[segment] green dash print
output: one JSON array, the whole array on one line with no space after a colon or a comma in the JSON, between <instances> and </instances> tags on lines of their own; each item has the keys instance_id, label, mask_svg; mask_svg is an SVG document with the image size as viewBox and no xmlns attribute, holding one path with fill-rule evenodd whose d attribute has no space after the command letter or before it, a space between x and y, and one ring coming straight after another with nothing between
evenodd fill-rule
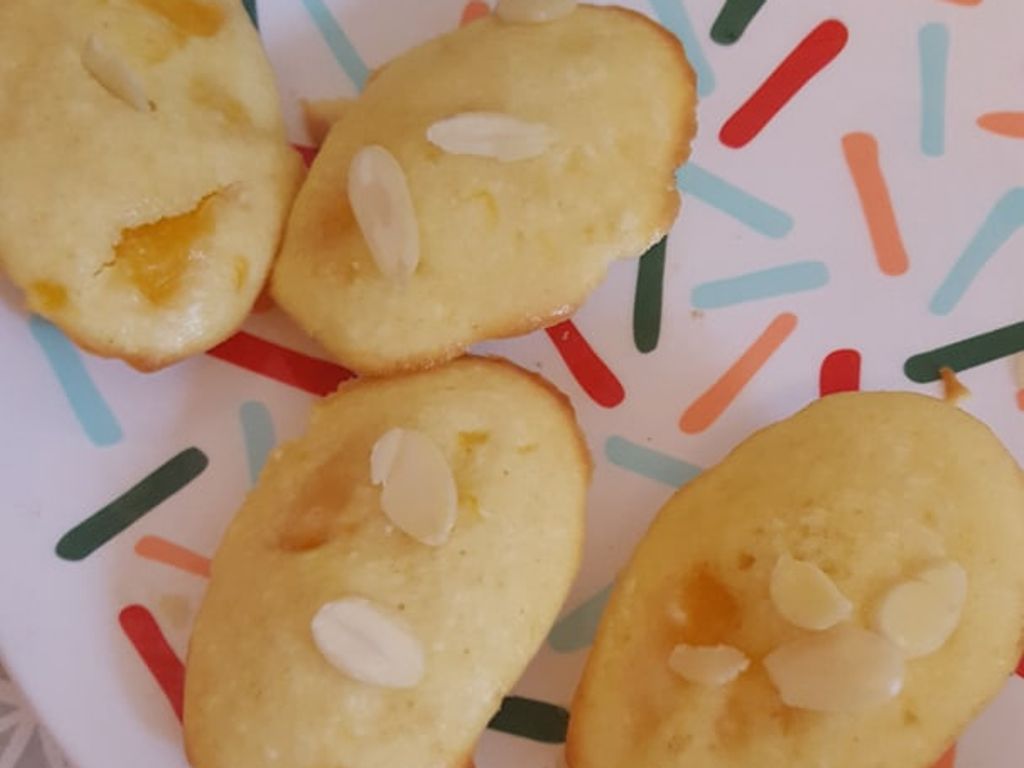
<instances>
[{"instance_id":1,"label":"green dash print","mask_svg":"<svg viewBox=\"0 0 1024 768\"><path fill-rule=\"evenodd\" d=\"M543 743L560 744L565 741L569 718L569 712L564 708L553 704L516 696L509 696L504 699L501 708L488 725L490 729Z\"/></svg>"},{"instance_id":2,"label":"green dash print","mask_svg":"<svg viewBox=\"0 0 1024 768\"><path fill-rule=\"evenodd\" d=\"M717 43L724 45L730 45L740 39L749 24L767 0L727 0L713 23L711 31L711 38Z\"/></svg>"},{"instance_id":3,"label":"green dash print","mask_svg":"<svg viewBox=\"0 0 1024 768\"><path fill-rule=\"evenodd\" d=\"M199 448L191 447L177 454L94 514L66 533L56 545L56 554L63 559L73 561L82 560L187 485L207 468L208 457Z\"/></svg>"},{"instance_id":4,"label":"green dash print","mask_svg":"<svg viewBox=\"0 0 1024 768\"><path fill-rule=\"evenodd\" d=\"M634 303L633 323L634 339L637 350L643 353L651 352L657 347L660 335L662 312L663 288L667 242L667 238L662 238L643 255L639 262Z\"/></svg>"},{"instance_id":5,"label":"green dash print","mask_svg":"<svg viewBox=\"0 0 1024 768\"><path fill-rule=\"evenodd\" d=\"M947 366L955 371L962 371L1024 350L1024 321L1022 321L921 353L908 358L904 365L904 371L907 377L914 382L925 383L937 380L940 376L939 369Z\"/></svg>"},{"instance_id":6,"label":"green dash print","mask_svg":"<svg viewBox=\"0 0 1024 768\"><path fill-rule=\"evenodd\" d=\"M254 26L259 29L257 5L257 0L242 0L243 5L251 20Z\"/></svg>"}]
</instances>

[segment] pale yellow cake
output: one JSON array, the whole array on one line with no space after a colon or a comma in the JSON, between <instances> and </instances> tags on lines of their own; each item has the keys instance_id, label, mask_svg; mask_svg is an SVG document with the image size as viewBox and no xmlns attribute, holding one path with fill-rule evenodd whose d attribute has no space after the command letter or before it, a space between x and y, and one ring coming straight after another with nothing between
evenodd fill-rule
<instances>
[{"instance_id":1,"label":"pale yellow cake","mask_svg":"<svg viewBox=\"0 0 1024 768\"><path fill-rule=\"evenodd\" d=\"M638 256L667 232L680 206L673 173L687 158L695 126L694 76L677 38L646 17L623 8L580 6L566 17L543 24L514 24L489 16L407 52L380 69L332 129L295 203L281 255L272 276L272 292L279 305L347 367L369 375L427 367L457 355L475 341L514 335L553 323L572 313L603 278L611 261ZM420 261L407 280L392 280L377 267L353 213L348 194L349 166L358 150L377 144L392 154L405 175L418 227ZM479 112L502 115L548 133L551 141L541 153L510 161L449 151L428 140L428 130L440 121Z\"/></svg>"},{"instance_id":2,"label":"pale yellow cake","mask_svg":"<svg viewBox=\"0 0 1024 768\"><path fill-rule=\"evenodd\" d=\"M916 394L836 394L749 438L716 467L682 489L664 506L616 584L574 702L566 752L570 768L929 768L1006 681L1021 655L1024 603L1024 481L1016 463L985 425L948 404ZM879 622L890 595L936 563L962 570L967 582L961 610L940 648L890 657L894 636ZM821 670L805 690L792 690L767 671L780 648L795 640L806 662L807 640L824 641L838 632L871 633L873 651L904 667L901 689L887 689L887 698L852 706L850 696L865 679L850 676L851 655ZM773 595L775 568L783 557L801 561L826 575L845 598L847 618L824 632L797 627ZM703 648L721 645L745 655L750 666L734 665L717 685L693 681L712 668L681 667L691 676L680 676L668 661L678 645Z\"/></svg>"},{"instance_id":3,"label":"pale yellow cake","mask_svg":"<svg viewBox=\"0 0 1024 768\"><path fill-rule=\"evenodd\" d=\"M273 452L257 485L230 526L212 563L212 578L192 636L187 662L184 718L187 752L194 768L393 768L397 766L463 767L485 725L546 636L579 565L590 460L568 400L540 378L503 361L469 357L428 372L353 383L314 407L307 434ZM393 429L412 430L437 448L451 470L457 503L447 534L427 545L384 512L390 487L373 485L378 442ZM403 677L402 657L362 635L371 657L389 662L375 672L399 687L386 687L349 674L329 661L311 627L324 605L352 599L370 602L402 627L420 652L420 680Z\"/></svg>"},{"instance_id":4,"label":"pale yellow cake","mask_svg":"<svg viewBox=\"0 0 1024 768\"><path fill-rule=\"evenodd\" d=\"M28 307L57 324L81 345L100 354L122 358L142 369L157 368L216 344L240 325L265 281L302 169L295 152L286 145L274 78L252 24L238 0L35 0L0 2L0 264L12 281L25 292Z\"/></svg>"}]
</instances>

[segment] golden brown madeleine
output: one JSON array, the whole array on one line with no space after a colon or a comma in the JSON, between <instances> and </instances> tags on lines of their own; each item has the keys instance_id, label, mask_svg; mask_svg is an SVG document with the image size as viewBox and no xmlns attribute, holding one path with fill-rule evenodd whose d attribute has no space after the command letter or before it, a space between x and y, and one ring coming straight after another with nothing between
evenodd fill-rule
<instances>
[{"instance_id":1,"label":"golden brown madeleine","mask_svg":"<svg viewBox=\"0 0 1024 768\"><path fill-rule=\"evenodd\" d=\"M1017 464L988 429L968 415L940 401L909 393L836 394L749 438L716 467L679 491L662 509L620 577L605 614L574 703L567 748L571 768L638 766L722 768L862 768L866 766L928 768L1003 684L1021 656L1024 609L1024 482Z\"/></svg>"},{"instance_id":2,"label":"golden brown madeleine","mask_svg":"<svg viewBox=\"0 0 1024 768\"><path fill-rule=\"evenodd\" d=\"M673 173L687 158L695 126L694 75L676 38L646 17L621 8L581 6L567 16L545 24L518 24L487 17L407 52L380 69L332 129L296 201L271 286L276 301L343 364L361 373L376 374L427 367L455 356L475 341L515 335L556 322L576 309L603 278L611 261L637 256L667 232L680 206ZM352 201L352 160L367 146L386 149L405 178L418 245L416 258L396 272L375 260L354 209L379 199L385 184L367 183ZM397 214L383 216L402 231L407 228L404 202Z\"/></svg>"},{"instance_id":3,"label":"golden brown madeleine","mask_svg":"<svg viewBox=\"0 0 1024 768\"><path fill-rule=\"evenodd\" d=\"M57 324L81 345L102 355L121 357L140 369L157 368L219 343L243 321L264 282L281 235L287 211L302 175L301 162L286 144L273 76L257 35L240 3L233 0L35 0L0 4L0 244L0 266L25 293L29 308Z\"/></svg>"},{"instance_id":4,"label":"golden brown madeleine","mask_svg":"<svg viewBox=\"0 0 1024 768\"><path fill-rule=\"evenodd\" d=\"M187 662L184 720L187 749L194 768L304 768L426 765L461 767L478 737L547 634L579 565L590 460L567 399L538 377L497 359L466 358L428 372L345 384L340 392L315 406L307 434L273 452L259 482L232 523L214 559L209 589L195 625Z\"/></svg>"}]
</instances>

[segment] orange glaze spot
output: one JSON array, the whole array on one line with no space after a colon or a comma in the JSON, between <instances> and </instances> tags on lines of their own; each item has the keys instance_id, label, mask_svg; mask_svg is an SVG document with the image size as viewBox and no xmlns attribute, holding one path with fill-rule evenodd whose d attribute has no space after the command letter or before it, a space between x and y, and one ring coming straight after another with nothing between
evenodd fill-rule
<instances>
[{"instance_id":1,"label":"orange glaze spot","mask_svg":"<svg viewBox=\"0 0 1024 768\"><path fill-rule=\"evenodd\" d=\"M196 244L212 231L214 223L212 200L215 195L208 195L191 211L180 215L163 218L155 222L124 230L115 248L114 266L153 304L161 307L171 302L180 290L182 280L191 263L205 255Z\"/></svg>"},{"instance_id":2,"label":"orange glaze spot","mask_svg":"<svg viewBox=\"0 0 1024 768\"><path fill-rule=\"evenodd\" d=\"M684 584L680 596L680 603L687 620L681 629L683 636L680 641L696 645L714 645L728 641L738 626L740 617L740 610L735 598L728 589L712 572L708 566L701 566L691 573Z\"/></svg>"},{"instance_id":3,"label":"orange glaze spot","mask_svg":"<svg viewBox=\"0 0 1024 768\"><path fill-rule=\"evenodd\" d=\"M138 4L168 21L180 32L187 35L199 37L212 37L219 32L225 21L224 11L217 5L197 0L135 0Z\"/></svg>"},{"instance_id":4,"label":"orange glaze spot","mask_svg":"<svg viewBox=\"0 0 1024 768\"><path fill-rule=\"evenodd\" d=\"M48 280L41 280L32 283L28 289L28 302L31 308L39 311L44 314L57 313L67 305L68 297L66 288L60 283Z\"/></svg>"}]
</instances>

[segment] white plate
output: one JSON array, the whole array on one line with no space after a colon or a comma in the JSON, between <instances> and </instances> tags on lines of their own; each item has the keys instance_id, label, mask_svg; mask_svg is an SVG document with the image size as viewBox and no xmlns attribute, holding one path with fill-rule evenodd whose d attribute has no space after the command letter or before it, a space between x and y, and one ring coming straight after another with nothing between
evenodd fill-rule
<instances>
[{"instance_id":1,"label":"white plate","mask_svg":"<svg viewBox=\"0 0 1024 768\"><path fill-rule=\"evenodd\" d=\"M737 43L725 47L708 37L720 3L676 0L635 5L695 39L689 50L702 76L701 130L692 162L714 176L688 171L683 215L669 239L660 340L652 352L637 350L632 325L637 263L620 263L574 322L625 390L622 403L606 408L587 395L544 332L488 347L542 372L573 397L597 461L585 563L561 624L520 683L516 695L566 706L585 656L587 620L597 613L589 598L603 591L671 487L663 481L686 478L689 465L708 466L748 433L818 396L819 367L831 351L848 348L861 352L863 388L908 388L937 394L936 384L914 384L903 374L904 361L917 353L1023 320L1024 236L1011 234L1024 222L1024 192L1007 195L1024 180L1024 141L994 135L976 124L983 113L1024 109L1018 1L988 0L972 7L934 0L766 3ZM73 351L52 330L25 317L13 288L0 288L0 407L3 507L0 512L0 645L6 665L80 768L183 767L178 719L121 625L143 635L156 629L167 639L163 652L182 657L204 578L153 559L161 539L207 556L251 482L250 458L257 463L268 442L301 432L310 394L206 355L149 377ZM357 59L339 48L337 59L313 21L321 2L264 0L259 8L262 33L278 72L293 138L303 142L296 99L355 93L345 69L360 77ZM742 149L723 147L718 130L796 44L827 18L840 19L850 33L845 48ZM464 0L328 2L336 22L369 67L458 24ZM178 471L203 470L189 484L83 559L74 562L56 554L62 536L167 460L180 454ZM875 136L910 268L893 277L880 269L843 153L841 138L855 131ZM1012 768L1024 753L1024 681L1016 678L960 742L962 766ZM1017 455L1024 458L1024 433L1012 365L1004 358L961 374L974 395L963 406L989 423ZM681 432L679 419L768 327L777 345L751 380L714 419L704 398L685 423L708 422L701 431ZM736 286L694 288L707 282L809 261L782 274L785 280L826 283L810 290L695 312L694 303L736 300ZM560 747L491 731L482 739L478 767L555 766ZM939 289L991 213L992 229L975 244L978 256L1005 239L962 292ZM273 313L250 319L247 331L303 352L318 354L285 320ZM922 61L942 60L943 40L949 40L945 101L922 96ZM716 177L762 200L757 204L722 186ZM177 663L171 657L162 674L173 679ZM602 391L607 404L617 399L611 384Z\"/></svg>"}]
</instances>

